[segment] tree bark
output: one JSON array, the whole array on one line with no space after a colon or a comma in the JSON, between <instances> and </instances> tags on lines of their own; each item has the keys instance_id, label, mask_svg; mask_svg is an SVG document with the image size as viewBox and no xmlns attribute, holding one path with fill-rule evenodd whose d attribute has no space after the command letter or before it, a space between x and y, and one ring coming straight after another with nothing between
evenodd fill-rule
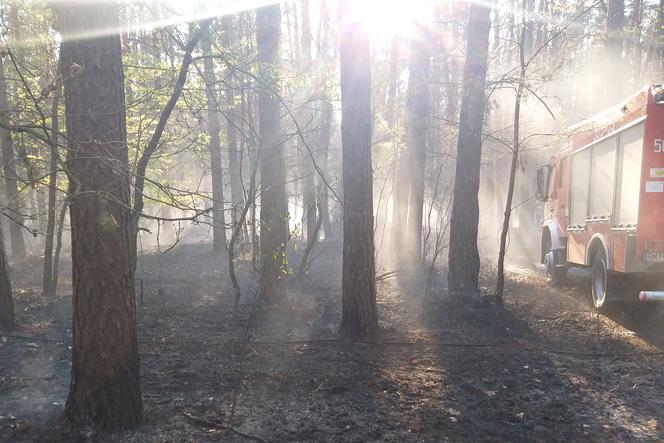
<instances>
[{"instance_id":1,"label":"tree bark","mask_svg":"<svg viewBox=\"0 0 664 443\"><path fill-rule=\"evenodd\" d=\"M226 121L226 129L229 158L231 197L233 208L233 218L235 224L239 223L240 215L244 206L244 196L242 180L242 153L238 151L237 129L238 121L236 114L238 110L235 102L236 98L235 90L232 87L234 82L232 77L228 80L231 85L225 92L225 96L227 112ZM232 43L232 18L229 16L222 18L223 33L222 31L222 44L224 48L230 50Z\"/></svg>"},{"instance_id":2,"label":"tree bark","mask_svg":"<svg viewBox=\"0 0 664 443\"><path fill-rule=\"evenodd\" d=\"M395 36L391 39L390 48L389 71L389 81L387 97L387 110L386 121L389 128L393 129L396 122L396 109L400 70L400 39Z\"/></svg>"},{"instance_id":3,"label":"tree bark","mask_svg":"<svg viewBox=\"0 0 664 443\"><path fill-rule=\"evenodd\" d=\"M643 2L642 0L634 0L631 16L631 22L630 26L632 30L633 36L628 48L626 48L626 52L632 54L633 89L638 89L641 84L642 44L641 40L642 30Z\"/></svg>"},{"instance_id":4,"label":"tree bark","mask_svg":"<svg viewBox=\"0 0 664 443\"><path fill-rule=\"evenodd\" d=\"M53 101L51 112L51 137L53 141L51 146L48 194L47 222L44 249L43 278L43 294L46 296L54 295L55 290L53 282L53 254L56 214L56 192L57 172L59 160L58 149L58 136L59 128L58 111L60 100L57 95Z\"/></svg>"},{"instance_id":5,"label":"tree bark","mask_svg":"<svg viewBox=\"0 0 664 443\"><path fill-rule=\"evenodd\" d=\"M525 49L524 42L525 44L526 20L522 17L522 28L519 47L519 54L520 68L514 106L513 127L513 141L509 180L502 227L501 231L498 260L497 275L496 292L495 296L498 303L502 303L504 289L505 275L504 271L505 259L511 214L517 168L519 159L520 147L520 115L526 72ZM523 15L525 17L525 0L523 0Z\"/></svg>"},{"instance_id":6,"label":"tree bark","mask_svg":"<svg viewBox=\"0 0 664 443\"><path fill-rule=\"evenodd\" d=\"M59 215L58 214L57 231L55 237L55 250L53 255L52 270L52 292L55 296L57 292L59 273L59 259L62 247L62 236L64 228L64 222L69 202L69 198L65 198L62 204Z\"/></svg>"},{"instance_id":7,"label":"tree bark","mask_svg":"<svg viewBox=\"0 0 664 443\"><path fill-rule=\"evenodd\" d=\"M304 91L305 97L308 102L304 105L302 114L304 125L300 125L304 130L303 138L308 147L302 147L304 180L303 187L304 222L303 225L306 226L307 248L311 249L316 241L319 230L317 209L317 201L315 181L316 173L311 153L314 149L309 135L311 132L308 128L313 119L312 105L310 101L312 91L307 81ZM308 79L312 74L312 57L311 52L312 36L310 23L309 0L302 0L301 5L302 20L301 43L301 49L303 68L302 72Z\"/></svg>"},{"instance_id":8,"label":"tree bark","mask_svg":"<svg viewBox=\"0 0 664 443\"><path fill-rule=\"evenodd\" d=\"M660 0L658 5L655 26L655 31L654 33L657 38L656 42L657 41L661 41L664 37L664 0ZM656 61L655 65L657 72L664 72L664 47L658 44L655 44L655 55Z\"/></svg>"},{"instance_id":9,"label":"tree bark","mask_svg":"<svg viewBox=\"0 0 664 443\"><path fill-rule=\"evenodd\" d=\"M249 184L249 188L257 190L256 182L260 167L259 162L259 146L253 132L249 135L244 130L241 140L246 147L251 170L258 173L250 175ZM260 241L258 233L257 220L257 198L254 198L251 203L250 214L251 219L250 228L250 233L252 248L252 269L258 270L258 263L260 256ZM257 127L256 119L257 115L254 111L254 107L253 103L255 98L250 90L244 91L243 89L242 94L243 110L242 121L248 123L248 126Z\"/></svg>"},{"instance_id":10,"label":"tree bark","mask_svg":"<svg viewBox=\"0 0 664 443\"><path fill-rule=\"evenodd\" d=\"M201 44L204 57L204 73L206 88L207 112L207 126L209 138L209 145L211 168L212 189L213 247L214 252L219 253L226 251L226 236L224 206L224 188L223 184L220 136L220 118L219 105L216 92L216 76L214 70L214 62L212 58L211 44L210 39L211 30L209 26L201 39Z\"/></svg>"},{"instance_id":11,"label":"tree bark","mask_svg":"<svg viewBox=\"0 0 664 443\"><path fill-rule=\"evenodd\" d=\"M624 0L609 0L608 4L606 20L606 45L608 69L606 69L605 86L606 95L605 100L606 105L612 104L616 101L622 99L627 92L624 87L617 86L625 83L625 78L628 73L623 58L623 38L625 15L625 4Z\"/></svg>"},{"instance_id":12,"label":"tree bark","mask_svg":"<svg viewBox=\"0 0 664 443\"><path fill-rule=\"evenodd\" d=\"M15 309L11 285L9 277L7 260L5 252L4 239L1 230L0 233L0 330L9 330L14 328L15 324Z\"/></svg>"},{"instance_id":13,"label":"tree bark","mask_svg":"<svg viewBox=\"0 0 664 443\"><path fill-rule=\"evenodd\" d=\"M27 256L23 232L23 224L24 218L20 206L20 196L18 190L18 177L16 171L16 166L13 141L11 131L5 128L0 128L0 142L2 146L3 168L5 179L5 185L8 203L7 207L9 218L9 227L11 247L12 251L11 255L14 260L19 260L23 259ZM0 57L0 112L4 121L8 121L9 106L5 71L2 57Z\"/></svg>"},{"instance_id":14,"label":"tree bark","mask_svg":"<svg viewBox=\"0 0 664 443\"><path fill-rule=\"evenodd\" d=\"M341 64L342 152L344 197L342 295L342 332L354 336L376 333L378 329L378 317L375 280L373 203L371 149L371 129L372 125L371 102L371 77L369 35L352 13L352 0L341 0L339 4L340 27L339 31Z\"/></svg>"},{"instance_id":15,"label":"tree bark","mask_svg":"<svg viewBox=\"0 0 664 443\"><path fill-rule=\"evenodd\" d=\"M132 268L135 272L137 255L137 238L140 218L144 207L144 192L147 169L149 163L152 156L159 147L160 141L171 114L175 108L186 82L189 67L193 61L192 53L201 38L202 34L206 32L211 23L211 19L201 20L199 29L191 36L184 49L183 59L178 72L178 76L174 85L168 101L162 110L156 127L145 149L137 162L134 184L134 194L133 211L131 215L131 241L130 246L132 262Z\"/></svg>"},{"instance_id":16,"label":"tree bark","mask_svg":"<svg viewBox=\"0 0 664 443\"><path fill-rule=\"evenodd\" d=\"M480 262L477 244L479 216L478 193L479 189L482 140L482 130L485 107L485 91L490 25L490 9L474 2L470 6L467 34L467 39L459 133L457 148L455 181L450 231L449 265L448 286L451 293L469 291L479 293L478 283Z\"/></svg>"},{"instance_id":17,"label":"tree bark","mask_svg":"<svg viewBox=\"0 0 664 443\"><path fill-rule=\"evenodd\" d=\"M399 157L397 171L396 188L393 193L393 234L395 250L400 251L406 239L404 237L407 228L408 204L411 186L412 158L412 153L410 143L402 148Z\"/></svg>"},{"instance_id":18,"label":"tree bark","mask_svg":"<svg viewBox=\"0 0 664 443\"><path fill-rule=\"evenodd\" d=\"M261 175L260 246L262 268L259 289L260 296L269 297L283 294L286 261L285 250L288 234L288 212L285 179L285 166L284 145L282 140L280 116L280 103L277 96L279 85L278 53L280 37L280 8L279 4L258 8L256 17L258 62L261 70L261 83L258 87L259 113L259 156Z\"/></svg>"},{"instance_id":19,"label":"tree bark","mask_svg":"<svg viewBox=\"0 0 664 443\"><path fill-rule=\"evenodd\" d=\"M408 210L407 232L409 237L408 246L408 251L413 263L421 263L422 257L422 233L425 178L425 166L428 143L429 119L431 110L430 101L430 35L423 26L418 26L418 31L412 41L409 71L408 100L408 142L411 153L411 174Z\"/></svg>"},{"instance_id":20,"label":"tree bark","mask_svg":"<svg viewBox=\"0 0 664 443\"><path fill-rule=\"evenodd\" d=\"M331 137L331 127L333 119L333 106L325 93L322 98L321 121L319 131L320 163L320 167L324 172L328 172L328 160ZM318 184L318 188L317 193L320 200L320 212L319 216L322 220L323 229L326 241L335 238L331 224L329 212L329 196L327 186L322 177Z\"/></svg>"},{"instance_id":21,"label":"tree bark","mask_svg":"<svg viewBox=\"0 0 664 443\"><path fill-rule=\"evenodd\" d=\"M123 69L117 6L111 2L78 3L63 3L59 12L64 40L61 47L61 53L68 146L67 165L72 195L70 209L72 244L73 284L73 332L72 379L65 413L71 420L89 422L106 431L135 428L143 422L143 407L139 377L139 364L130 244L130 200ZM115 32L97 37L80 38L94 33L100 29L111 29Z\"/></svg>"}]
</instances>

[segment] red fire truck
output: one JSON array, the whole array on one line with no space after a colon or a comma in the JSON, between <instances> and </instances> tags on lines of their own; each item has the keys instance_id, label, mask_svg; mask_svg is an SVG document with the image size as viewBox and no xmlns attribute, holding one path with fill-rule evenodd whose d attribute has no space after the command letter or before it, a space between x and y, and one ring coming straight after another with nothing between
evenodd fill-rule
<instances>
[{"instance_id":1,"label":"red fire truck","mask_svg":"<svg viewBox=\"0 0 664 443\"><path fill-rule=\"evenodd\" d=\"M549 164L539 167L537 171L537 199L545 203L541 235L541 260L552 283L562 283L566 277L567 269L572 266L585 266L592 270L592 302L597 309L604 310L609 302L621 300L664 301L664 186L664 86L649 86L618 105L571 128L562 138L559 151L551 159Z\"/></svg>"}]
</instances>

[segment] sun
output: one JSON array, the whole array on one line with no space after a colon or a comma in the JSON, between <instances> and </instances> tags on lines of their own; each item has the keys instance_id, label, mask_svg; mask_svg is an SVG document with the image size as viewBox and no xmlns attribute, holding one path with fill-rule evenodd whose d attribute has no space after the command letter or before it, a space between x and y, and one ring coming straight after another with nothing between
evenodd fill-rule
<instances>
[{"instance_id":1,"label":"sun","mask_svg":"<svg viewBox=\"0 0 664 443\"><path fill-rule=\"evenodd\" d=\"M418 24L426 24L432 20L433 3L429 0L356 0L352 3L351 10L352 14L367 30L374 39L388 39L392 37L412 38L417 31Z\"/></svg>"}]
</instances>

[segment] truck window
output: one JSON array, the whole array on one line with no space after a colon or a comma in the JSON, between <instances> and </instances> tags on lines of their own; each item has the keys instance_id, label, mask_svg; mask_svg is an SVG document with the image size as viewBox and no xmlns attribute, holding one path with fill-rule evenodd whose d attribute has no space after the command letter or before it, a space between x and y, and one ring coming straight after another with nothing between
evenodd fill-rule
<instances>
[{"instance_id":1,"label":"truck window","mask_svg":"<svg viewBox=\"0 0 664 443\"><path fill-rule=\"evenodd\" d=\"M617 210L616 225L636 224L638 221L639 199L641 176L641 167L643 152L643 141L644 123L640 123L620 133L619 149L620 163L619 179L617 190Z\"/></svg>"},{"instance_id":2,"label":"truck window","mask_svg":"<svg viewBox=\"0 0 664 443\"><path fill-rule=\"evenodd\" d=\"M596 144L592 147L592 166L590 182L590 208L589 213L590 217L597 217L601 216L608 217L612 215L613 211L614 192L617 150L617 137L614 136L606 139Z\"/></svg>"},{"instance_id":3,"label":"truck window","mask_svg":"<svg viewBox=\"0 0 664 443\"><path fill-rule=\"evenodd\" d=\"M591 149L586 149L572 155L571 168L571 192L570 215L570 225L576 225L585 226L588 206L588 201L589 181L591 161Z\"/></svg>"}]
</instances>

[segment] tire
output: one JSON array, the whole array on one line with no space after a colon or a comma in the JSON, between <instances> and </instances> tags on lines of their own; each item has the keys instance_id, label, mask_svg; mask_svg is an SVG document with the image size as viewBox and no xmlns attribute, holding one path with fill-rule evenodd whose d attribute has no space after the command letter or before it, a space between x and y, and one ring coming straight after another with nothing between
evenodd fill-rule
<instances>
[{"instance_id":1,"label":"tire","mask_svg":"<svg viewBox=\"0 0 664 443\"><path fill-rule=\"evenodd\" d=\"M591 297L593 305L598 312L605 313L611 300L612 284L612 279L607 268L607 260L605 251L601 249L596 252L593 259L591 283Z\"/></svg>"},{"instance_id":2,"label":"tire","mask_svg":"<svg viewBox=\"0 0 664 443\"><path fill-rule=\"evenodd\" d=\"M545 270L549 284L553 286L560 286L564 285L567 279L567 267L561 267L555 265L554 254L550 247L548 251L545 255L544 260Z\"/></svg>"}]
</instances>

